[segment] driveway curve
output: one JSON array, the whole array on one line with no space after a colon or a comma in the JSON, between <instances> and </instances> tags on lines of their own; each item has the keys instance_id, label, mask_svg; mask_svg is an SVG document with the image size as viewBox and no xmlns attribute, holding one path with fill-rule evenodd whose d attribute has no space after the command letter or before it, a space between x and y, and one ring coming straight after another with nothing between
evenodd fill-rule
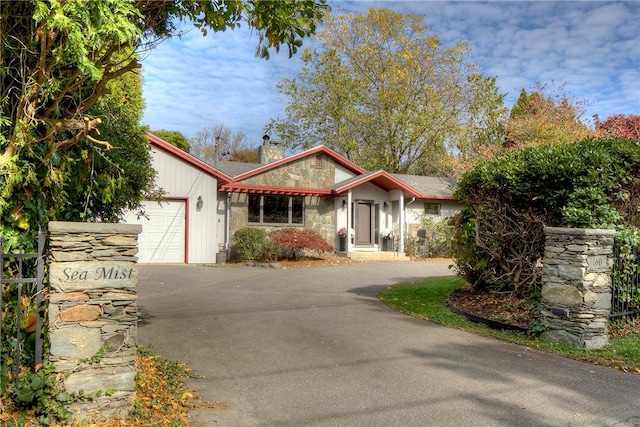
<instances>
[{"instance_id":1,"label":"driveway curve","mask_svg":"<svg viewBox=\"0 0 640 427\"><path fill-rule=\"evenodd\" d=\"M164 265L140 265L138 287L141 318L138 328L139 343L150 347L168 359L183 362L204 378L189 383L205 400L226 402L228 410L195 410L193 419L204 426L633 426L640 424L640 376L587 364L414 319L384 306L374 297L387 286L428 276L451 275L447 261L395 262L285 270L228 265L207 267Z\"/></svg>"}]
</instances>

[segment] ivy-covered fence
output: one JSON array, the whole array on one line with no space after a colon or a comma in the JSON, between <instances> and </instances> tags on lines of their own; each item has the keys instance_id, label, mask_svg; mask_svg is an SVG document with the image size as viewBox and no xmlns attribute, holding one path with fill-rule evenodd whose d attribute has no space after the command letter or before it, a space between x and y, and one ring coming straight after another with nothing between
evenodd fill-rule
<instances>
[{"instance_id":1,"label":"ivy-covered fence","mask_svg":"<svg viewBox=\"0 0 640 427\"><path fill-rule=\"evenodd\" d=\"M614 320L618 319L632 318L640 316L640 243L626 238L617 238L614 247L614 261L612 273L612 292L611 313L610 318Z\"/></svg>"},{"instance_id":2,"label":"ivy-covered fence","mask_svg":"<svg viewBox=\"0 0 640 427\"><path fill-rule=\"evenodd\" d=\"M45 232L38 233L35 251L22 250L5 252L4 239L0 235L0 265L2 269L0 276L0 312L2 316L0 327L0 386L6 392L9 388L15 391L20 389L18 382L22 375L21 369L25 368L31 371L43 362L43 285L45 274L45 246L47 237Z\"/></svg>"}]
</instances>

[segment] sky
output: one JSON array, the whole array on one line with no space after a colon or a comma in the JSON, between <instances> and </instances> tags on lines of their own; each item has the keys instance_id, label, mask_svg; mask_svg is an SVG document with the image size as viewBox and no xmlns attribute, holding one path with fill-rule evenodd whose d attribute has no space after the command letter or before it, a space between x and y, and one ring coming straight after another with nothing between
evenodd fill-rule
<instances>
[{"instance_id":1,"label":"sky","mask_svg":"<svg viewBox=\"0 0 640 427\"><path fill-rule=\"evenodd\" d=\"M509 107L514 103L523 88L530 92L538 84L550 84L575 101L588 101L583 118L587 122L596 113L602 119L614 114L640 114L640 1L475 1L329 1L335 14L339 9L364 12L373 7L382 7L405 13L421 14L430 32L439 36L445 49L458 41L467 41L472 49L472 57L485 76L496 77L500 92L506 94L505 104ZM258 37L245 26L238 29L204 36L197 30L166 41L142 57L143 95L147 104L142 122L154 130L163 129L179 131L189 139L201 130L222 124L232 130L245 132L248 146L255 147L261 144L265 126L273 119L285 117L286 98L275 88L279 81L296 76L301 66L300 53L289 59L286 46L277 54L272 52L269 61L254 57ZM303 48L312 46L313 40L305 38Z\"/></svg>"}]
</instances>

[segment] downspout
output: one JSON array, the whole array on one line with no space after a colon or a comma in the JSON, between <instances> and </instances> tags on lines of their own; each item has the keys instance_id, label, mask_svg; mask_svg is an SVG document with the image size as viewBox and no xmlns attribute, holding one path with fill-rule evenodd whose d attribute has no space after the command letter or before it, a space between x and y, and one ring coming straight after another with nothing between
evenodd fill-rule
<instances>
[{"instance_id":1,"label":"downspout","mask_svg":"<svg viewBox=\"0 0 640 427\"><path fill-rule=\"evenodd\" d=\"M399 252L404 252L404 246L405 234L409 235L409 225L407 219L407 209L411 204L415 202L416 198L412 197L411 201L410 201L404 205L403 214L403 223L404 227L401 228L401 233L399 245Z\"/></svg>"},{"instance_id":2,"label":"downspout","mask_svg":"<svg viewBox=\"0 0 640 427\"><path fill-rule=\"evenodd\" d=\"M230 219L231 215L231 196L232 196L231 192L226 192L226 203L225 210L226 208L225 221L225 242L224 246L227 251L229 250L230 242L230 233L231 223Z\"/></svg>"}]
</instances>

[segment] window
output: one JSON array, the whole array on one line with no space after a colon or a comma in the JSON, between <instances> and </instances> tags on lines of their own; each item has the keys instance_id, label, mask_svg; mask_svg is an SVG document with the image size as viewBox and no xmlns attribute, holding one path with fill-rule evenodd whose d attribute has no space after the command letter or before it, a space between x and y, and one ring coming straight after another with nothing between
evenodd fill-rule
<instances>
[{"instance_id":1,"label":"window","mask_svg":"<svg viewBox=\"0 0 640 427\"><path fill-rule=\"evenodd\" d=\"M424 206L424 213L427 214L436 215L440 215L441 204L437 203L426 203L425 201Z\"/></svg>"},{"instance_id":2,"label":"window","mask_svg":"<svg viewBox=\"0 0 640 427\"><path fill-rule=\"evenodd\" d=\"M304 198L300 196L288 196L260 195L250 194L248 197L248 223L276 224L303 224L303 216Z\"/></svg>"}]
</instances>

